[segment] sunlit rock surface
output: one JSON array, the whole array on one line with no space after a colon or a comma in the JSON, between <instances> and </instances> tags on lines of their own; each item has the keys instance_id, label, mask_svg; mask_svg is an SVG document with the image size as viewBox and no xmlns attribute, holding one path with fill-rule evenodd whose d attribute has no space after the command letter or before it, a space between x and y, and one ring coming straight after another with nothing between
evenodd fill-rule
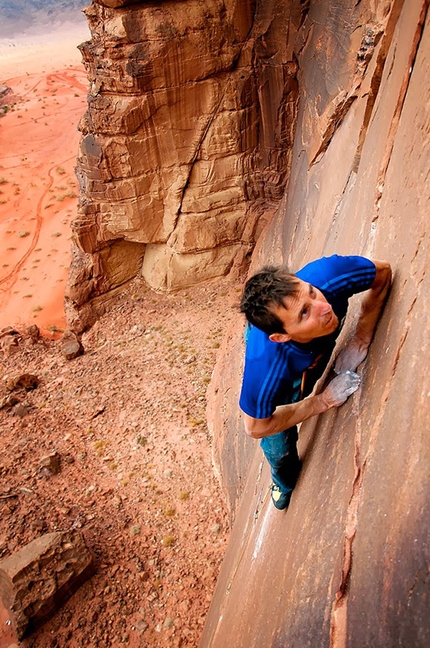
<instances>
[{"instance_id":1,"label":"sunlit rock surface","mask_svg":"<svg viewBox=\"0 0 430 648\"><path fill-rule=\"evenodd\" d=\"M297 61L291 45L307 10L286 1L256 2L252 0L194 0L157 2L95 1L86 9L92 40L80 46L90 79L88 109L79 126L82 133L77 172L80 183L80 208L74 227L74 244L87 258L73 257L90 270L92 289L81 302L72 296L82 292L75 285L76 271L72 268L66 300L69 324L84 329L94 318L88 310L97 310L117 287L137 274L134 262L126 271L108 281L102 278L100 254L126 241L133 245L134 257L140 257L139 269L152 288L169 290L191 285L242 268L260 232L284 194L289 172L297 110Z\"/></svg>"},{"instance_id":2,"label":"sunlit rock surface","mask_svg":"<svg viewBox=\"0 0 430 648\"><path fill-rule=\"evenodd\" d=\"M235 520L232 536L200 644L201 648L304 648L385 647L423 648L430 644L429 592L428 573L430 548L428 528L430 483L429 388L428 380L430 285L427 269L429 256L430 44L428 5L421 1L362 3L341 2L310 2L309 13L298 34L295 48L299 67L300 103L289 189L275 217L258 242L252 269L266 262L287 262L294 271L320 255L358 253L392 262L395 283L362 373L363 386L342 408L301 425L299 449L305 463L288 512L277 512L270 502L268 466L263 462L258 443L245 438L237 407L243 351L241 319L237 319L215 373L209 405L210 424L216 436L214 453ZM358 301L352 300L352 319L358 315ZM345 335L352 331L351 321Z\"/></svg>"},{"instance_id":3,"label":"sunlit rock surface","mask_svg":"<svg viewBox=\"0 0 430 648\"><path fill-rule=\"evenodd\" d=\"M257 443L244 436L238 402L243 355L243 323L238 315L225 342L210 389L208 415L214 438L214 455L234 522L231 540L201 640L201 648L304 648L385 647L423 648L430 644L430 623L428 613L430 417L428 403L429 312L428 245L430 118L428 1L418 0L363 2L190 0L152 3L100 0L87 9L93 39L81 47L91 82L88 111L81 121L82 140L79 154L80 212L74 227L75 248L66 300L70 327L79 331L91 324L108 299L139 271L154 288L173 289L241 268L257 242L250 270L268 262L287 262L293 271L320 255L358 253L391 261L394 271L393 288L363 371L363 386L342 408L301 425L299 448L305 465L288 512L276 512L269 500L269 474ZM351 301L351 318L344 337L352 331L360 300Z\"/></svg>"}]
</instances>

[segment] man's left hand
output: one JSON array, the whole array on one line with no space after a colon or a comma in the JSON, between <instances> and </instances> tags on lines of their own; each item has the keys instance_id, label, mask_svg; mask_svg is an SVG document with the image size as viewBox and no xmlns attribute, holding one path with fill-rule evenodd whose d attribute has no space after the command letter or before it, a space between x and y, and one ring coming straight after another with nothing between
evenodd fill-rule
<instances>
[{"instance_id":1,"label":"man's left hand","mask_svg":"<svg viewBox=\"0 0 430 648\"><path fill-rule=\"evenodd\" d=\"M391 269L390 264L384 261L373 260L376 269L375 278L370 289L362 303L362 307L355 334L349 344L339 354L335 362L334 370L337 374L348 370L355 372L357 368L365 359L367 355L369 346L373 336L374 330L379 318L391 284Z\"/></svg>"},{"instance_id":2,"label":"man's left hand","mask_svg":"<svg viewBox=\"0 0 430 648\"><path fill-rule=\"evenodd\" d=\"M334 369L335 373L339 374L346 371L350 371L355 372L358 367L366 358L368 351L368 345L356 338L353 338L350 342L347 347L342 350L337 357L335 362Z\"/></svg>"}]
</instances>

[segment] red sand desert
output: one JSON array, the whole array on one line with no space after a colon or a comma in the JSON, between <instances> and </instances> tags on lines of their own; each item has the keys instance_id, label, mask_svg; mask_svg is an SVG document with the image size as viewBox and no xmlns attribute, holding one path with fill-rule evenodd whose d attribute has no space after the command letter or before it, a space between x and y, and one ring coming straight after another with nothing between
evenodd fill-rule
<instances>
[{"instance_id":1,"label":"red sand desert","mask_svg":"<svg viewBox=\"0 0 430 648\"><path fill-rule=\"evenodd\" d=\"M87 80L77 45L89 37L84 25L59 32L55 36L24 38L11 41L0 41L0 85L8 85L13 90L0 103L8 105L8 110L0 120L0 328L10 325L21 326L35 323L47 333L65 328L63 299L70 257L71 221L76 217L77 195L77 182L74 174L80 134L76 128L86 108Z\"/></svg>"}]
</instances>

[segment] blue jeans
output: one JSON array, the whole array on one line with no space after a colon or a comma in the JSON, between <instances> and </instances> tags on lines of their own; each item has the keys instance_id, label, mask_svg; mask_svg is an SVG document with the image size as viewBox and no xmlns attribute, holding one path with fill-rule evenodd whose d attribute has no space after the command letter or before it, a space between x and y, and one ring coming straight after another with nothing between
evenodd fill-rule
<instances>
[{"instance_id":1,"label":"blue jeans","mask_svg":"<svg viewBox=\"0 0 430 648\"><path fill-rule=\"evenodd\" d=\"M290 428L273 435L264 438L260 441L260 445L271 467L272 481L285 493L292 492L296 484L301 468L302 463L299 458L297 448L298 435L297 426ZM322 374L330 358L331 348L325 354L321 355L315 366L307 370L304 380L297 379L293 384L291 391L285 399L285 404L297 402L310 394L315 384Z\"/></svg>"},{"instance_id":2,"label":"blue jeans","mask_svg":"<svg viewBox=\"0 0 430 648\"><path fill-rule=\"evenodd\" d=\"M286 430L270 436L261 439L260 444L265 456L271 467L272 480L280 489L284 493L292 492L296 484L301 468L301 462L298 456L297 447L298 434L296 425Z\"/></svg>"}]
</instances>

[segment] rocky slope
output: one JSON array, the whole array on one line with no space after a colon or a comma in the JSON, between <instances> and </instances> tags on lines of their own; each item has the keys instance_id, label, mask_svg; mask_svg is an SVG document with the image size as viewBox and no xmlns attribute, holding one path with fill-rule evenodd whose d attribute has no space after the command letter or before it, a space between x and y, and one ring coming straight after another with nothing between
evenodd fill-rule
<instances>
[{"instance_id":1,"label":"rocky slope","mask_svg":"<svg viewBox=\"0 0 430 648\"><path fill-rule=\"evenodd\" d=\"M48 532L79 530L95 558L96 573L45 625L18 644L24 648L140 646L197 646L229 534L229 522L224 499L212 467L210 439L205 420L205 395L221 339L236 308L238 296L236 284L223 281L171 295L154 295L141 280L135 280L91 331L83 336L84 354L70 361L62 355L62 342L36 338L33 331L0 332L0 561ZM0 602L0 647L17 645ZM36 376L37 380L15 380L25 374Z\"/></svg>"}]
</instances>

